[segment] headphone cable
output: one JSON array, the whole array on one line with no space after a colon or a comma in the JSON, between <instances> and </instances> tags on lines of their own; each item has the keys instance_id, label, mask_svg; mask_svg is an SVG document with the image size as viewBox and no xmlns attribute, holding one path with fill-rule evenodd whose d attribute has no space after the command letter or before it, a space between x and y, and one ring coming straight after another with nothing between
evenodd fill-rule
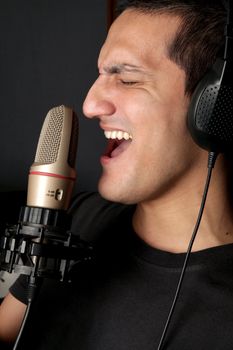
<instances>
[{"instance_id":1,"label":"headphone cable","mask_svg":"<svg viewBox=\"0 0 233 350\"><path fill-rule=\"evenodd\" d=\"M175 309L176 304L179 296L182 284L186 270L192 247L198 231L204 209L208 191L212 173L216 159L218 154L214 152L210 152L208 158L208 170L207 177L200 207L197 220L192 234L186 254L184 262L178 283L176 290L170 310L163 330L162 336L161 336L157 350L161 350L165 339L170 322ZM25 324L28 317L29 311L30 311L36 288L35 280L30 286L35 288L28 288L34 291L33 292L28 299L28 303L24 317L20 329L18 336L15 342L13 350L17 350ZM30 278L33 280L33 277Z\"/></svg>"},{"instance_id":2,"label":"headphone cable","mask_svg":"<svg viewBox=\"0 0 233 350\"><path fill-rule=\"evenodd\" d=\"M178 283L173 301L166 321L163 331L157 350L161 350L162 348L165 337L171 320L180 292L186 269L194 241L196 237L199 227L204 209L208 191L212 173L212 169L214 168L215 162L218 154L215 152L210 152L208 156L208 169L206 181L204 190L200 207L197 220L192 234L186 254L182 269Z\"/></svg>"}]
</instances>

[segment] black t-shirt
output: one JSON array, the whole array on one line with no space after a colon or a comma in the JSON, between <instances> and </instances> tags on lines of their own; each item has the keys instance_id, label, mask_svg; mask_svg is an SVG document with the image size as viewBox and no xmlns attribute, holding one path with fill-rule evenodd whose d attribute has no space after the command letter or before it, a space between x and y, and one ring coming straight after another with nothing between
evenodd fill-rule
<instances>
[{"instance_id":1,"label":"black t-shirt","mask_svg":"<svg viewBox=\"0 0 233 350\"><path fill-rule=\"evenodd\" d=\"M175 254L157 250L147 245L136 236L131 227L131 218L134 207L126 207L110 204L94 195L84 195L74 203L73 211L75 215L74 228L76 232L81 231L87 238L94 241L96 252L95 261L77 265L72 274L72 283L68 284L46 280L41 287L40 293L29 316L19 349L68 350L151 350L157 348L174 295L184 260L185 254ZM162 349L177 350L216 349L232 350L233 346L233 244L196 252L191 254L178 302ZM19 281L10 290L17 297L20 293ZM86 224L87 230L78 226L82 222ZM95 204L92 212L90 203Z\"/></svg>"}]
</instances>

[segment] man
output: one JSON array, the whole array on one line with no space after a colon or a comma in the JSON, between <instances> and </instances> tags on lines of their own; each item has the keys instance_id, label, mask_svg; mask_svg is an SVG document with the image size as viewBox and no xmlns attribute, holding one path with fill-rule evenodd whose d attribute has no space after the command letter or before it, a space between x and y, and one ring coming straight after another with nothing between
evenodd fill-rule
<instances>
[{"instance_id":1,"label":"man","mask_svg":"<svg viewBox=\"0 0 233 350\"><path fill-rule=\"evenodd\" d=\"M93 349L98 350L157 349L172 302L201 201L207 169L207 152L194 144L187 127L186 120L191 97L197 83L215 60L223 39L225 16L224 9L220 1L130 1L111 27L107 38L101 50L98 63L99 76L91 88L84 102L84 114L90 118L98 118L105 135L109 140L106 152L101 158L103 172L99 182L99 192L107 200L136 206L127 206L125 210L118 206L110 212L105 202L98 202L95 195L73 203L74 227L80 229L80 221L88 220L86 233L81 236L95 242L97 259L92 264L76 267L73 272L71 286L59 286L61 293L57 299L57 289L49 282L43 286L22 341L22 349L30 345L34 349ZM164 349L232 349L233 343L232 325L233 293L232 271L233 267L233 226L228 181L227 165L223 156L218 156L201 225L195 241L179 298L166 336L163 343ZM4 303L0 317L2 323L9 307L18 305L19 315L23 315L24 305L17 301L20 287L13 287ZM20 316L14 326L10 315L3 335L18 327ZM100 231L95 238L89 231Z\"/></svg>"}]
</instances>

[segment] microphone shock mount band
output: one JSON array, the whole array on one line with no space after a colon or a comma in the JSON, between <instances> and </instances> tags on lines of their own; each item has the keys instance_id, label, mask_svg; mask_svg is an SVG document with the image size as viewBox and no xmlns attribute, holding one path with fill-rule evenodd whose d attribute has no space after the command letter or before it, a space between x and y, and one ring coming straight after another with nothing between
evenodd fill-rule
<instances>
[{"instance_id":1,"label":"microphone shock mount band","mask_svg":"<svg viewBox=\"0 0 233 350\"><path fill-rule=\"evenodd\" d=\"M71 233L69 229L72 221L66 211L25 206L21 208L18 224L7 226L4 233L0 238L0 268L10 273L13 271L18 273L27 275L33 278L53 278L63 281L69 281L69 273L73 265L83 261L87 261L93 258L93 247L88 243L80 239L80 237Z\"/></svg>"}]
</instances>

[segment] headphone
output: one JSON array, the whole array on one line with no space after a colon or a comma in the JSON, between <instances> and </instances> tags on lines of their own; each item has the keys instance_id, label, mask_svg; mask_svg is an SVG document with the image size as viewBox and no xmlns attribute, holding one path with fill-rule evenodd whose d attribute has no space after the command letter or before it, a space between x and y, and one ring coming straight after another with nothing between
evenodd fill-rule
<instances>
[{"instance_id":1,"label":"headphone","mask_svg":"<svg viewBox=\"0 0 233 350\"><path fill-rule=\"evenodd\" d=\"M233 20L229 1L223 1L223 4L227 11L227 19L224 36L225 44L223 57L218 57L215 62L198 84L192 96L188 113L188 127L194 141L201 147L211 152L227 152L233 144Z\"/></svg>"}]
</instances>

